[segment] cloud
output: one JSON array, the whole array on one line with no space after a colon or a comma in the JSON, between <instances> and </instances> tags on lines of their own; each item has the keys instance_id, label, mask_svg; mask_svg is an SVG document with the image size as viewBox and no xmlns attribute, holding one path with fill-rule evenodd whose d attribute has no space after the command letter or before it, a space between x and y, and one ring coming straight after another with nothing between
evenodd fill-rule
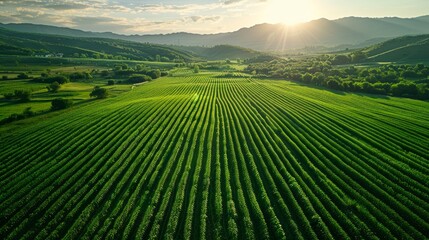
<instances>
[{"instance_id":1,"label":"cloud","mask_svg":"<svg viewBox=\"0 0 429 240\"><path fill-rule=\"evenodd\" d=\"M229 18L237 18L236 15L242 16L249 8L264 0L216 0L210 3L197 3L197 1L186 4L175 3L169 4L156 3L154 4L145 4L146 1L114 0L14 0L0 0L0 22L8 23L15 22L29 23L62 26L92 31L108 31L122 33L164 33L180 31L199 32L205 32L215 29L219 31L222 29L228 29L233 26L220 25L219 27L217 24ZM230 13L235 10L234 14Z\"/></svg>"},{"instance_id":2,"label":"cloud","mask_svg":"<svg viewBox=\"0 0 429 240\"><path fill-rule=\"evenodd\" d=\"M104 4L106 2L104 1L95 0L83 1L60 0L55 1L51 1L29 0L23 0L19 1L13 0L0 0L0 3L2 3L2 5L11 6L21 7L34 8L41 8L59 10L77 10L90 8L95 6L96 5Z\"/></svg>"},{"instance_id":3,"label":"cloud","mask_svg":"<svg viewBox=\"0 0 429 240\"><path fill-rule=\"evenodd\" d=\"M194 22L216 22L220 20L221 18L221 16L191 16L185 19L186 20L190 20Z\"/></svg>"},{"instance_id":4,"label":"cloud","mask_svg":"<svg viewBox=\"0 0 429 240\"><path fill-rule=\"evenodd\" d=\"M262 3L270 1L271 0L223 0L222 3L224 5L242 5L246 3L247 4L252 4L250 5Z\"/></svg>"},{"instance_id":5,"label":"cloud","mask_svg":"<svg viewBox=\"0 0 429 240\"><path fill-rule=\"evenodd\" d=\"M38 9L27 8L21 7L17 7L15 13L8 15L2 15L3 18L11 18L15 20L15 22L27 22L31 23L48 24L46 25L53 24L61 24L67 26L71 24L70 20L65 16L58 15L49 13L46 13L45 11Z\"/></svg>"},{"instance_id":6,"label":"cloud","mask_svg":"<svg viewBox=\"0 0 429 240\"><path fill-rule=\"evenodd\" d=\"M175 14L182 15L197 12L202 10L206 11L208 10L212 10L220 7L220 5L216 3L214 4L194 4L176 5L154 4L147 4L139 6L134 7L133 9L138 12L146 12L156 14L174 13Z\"/></svg>"},{"instance_id":7,"label":"cloud","mask_svg":"<svg viewBox=\"0 0 429 240\"><path fill-rule=\"evenodd\" d=\"M106 31L117 32L126 31L134 27L134 25L128 19L122 18L104 17L106 16L95 17L83 16L71 17L71 23L73 27L86 30L97 31L105 32ZM90 25L90 29L88 28ZM135 23L138 24L140 23Z\"/></svg>"},{"instance_id":8,"label":"cloud","mask_svg":"<svg viewBox=\"0 0 429 240\"><path fill-rule=\"evenodd\" d=\"M246 1L244 0L227 0L223 1L223 4L228 5L236 4L241 3Z\"/></svg>"},{"instance_id":9,"label":"cloud","mask_svg":"<svg viewBox=\"0 0 429 240\"><path fill-rule=\"evenodd\" d=\"M90 7L90 6L84 4L76 3L54 3L52 4L47 4L43 6L45 8L57 10L73 10L86 9Z\"/></svg>"}]
</instances>

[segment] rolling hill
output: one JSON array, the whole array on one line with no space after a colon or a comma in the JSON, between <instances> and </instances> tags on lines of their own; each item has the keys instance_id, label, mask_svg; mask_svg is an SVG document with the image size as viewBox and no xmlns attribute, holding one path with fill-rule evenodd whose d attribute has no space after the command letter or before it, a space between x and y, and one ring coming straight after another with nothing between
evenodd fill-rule
<instances>
[{"instance_id":1,"label":"rolling hill","mask_svg":"<svg viewBox=\"0 0 429 240\"><path fill-rule=\"evenodd\" d=\"M49 33L27 33L7 30L0 28L0 54L5 55L37 55L51 53L63 53L65 57L73 57L77 54L81 57L83 53L89 57L110 55L112 57L119 56L135 60L153 60L158 55L169 58L171 60L177 59L190 60L206 60L243 59L254 58L262 53L249 49L228 45L219 45L212 47L192 47L168 45L169 46L149 43L141 43L124 40L108 38L92 38L74 37L59 35L53 35ZM60 31L62 35L68 32Z\"/></svg>"},{"instance_id":2,"label":"rolling hill","mask_svg":"<svg viewBox=\"0 0 429 240\"><path fill-rule=\"evenodd\" d=\"M397 38L390 40L384 42L370 47L363 50L368 56L368 60L373 61L387 61L391 62L412 61L416 61L429 60L429 35L420 35L416 36L406 36Z\"/></svg>"},{"instance_id":3,"label":"rolling hill","mask_svg":"<svg viewBox=\"0 0 429 240\"><path fill-rule=\"evenodd\" d=\"M144 43L140 43L116 39L102 38L83 38L57 35L34 33L11 31L6 29L0 28L0 54L7 55L43 55L57 53L61 53L66 57L84 56L97 58L105 56L109 58L116 58L118 57L135 60L153 60L158 55L169 58L170 60L177 59L189 60L197 57L190 53L158 44Z\"/></svg>"},{"instance_id":4,"label":"rolling hill","mask_svg":"<svg viewBox=\"0 0 429 240\"><path fill-rule=\"evenodd\" d=\"M213 34L195 34L182 32L178 33L147 35L123 35L111 33L100 33L88 32L66 28L49 26L28 24L3 24L2 27L18 31L57 34L84 37L102 37L152 43L173 45L196 46L203 46L212 47L218 45L231 45L258 50L282 51L292 49L298 49L307 47L318 46L333 47L341 45L345 47L351 48L355 45L362 47L370 46L374 39L380 39L393 38L406 35L429 34L429 16L422 16L414 18L399 18L395 17L377 18L348 17L334 20L329 20L324 18L288 27L282 24L261 24L247 28L243 28L233 32Z\"/></svg>"}]
</instances>

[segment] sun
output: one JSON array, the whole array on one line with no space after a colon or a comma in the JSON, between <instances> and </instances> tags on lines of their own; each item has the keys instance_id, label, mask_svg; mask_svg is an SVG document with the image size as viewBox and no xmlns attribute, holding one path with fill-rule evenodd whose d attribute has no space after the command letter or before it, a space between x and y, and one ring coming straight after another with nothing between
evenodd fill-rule
<instances>
[{"instance_id":1,"label":"sun","mask_svg":"<svg viewBox=\"0 0 429 240\"><path fill-rule=\"evenodd\" d=\"M307 21L313 19L313 7L310 1L311 0L268 0L265 15L266 20L271 23L283 23L291 25Z\"/></svg>"}]
</instances>

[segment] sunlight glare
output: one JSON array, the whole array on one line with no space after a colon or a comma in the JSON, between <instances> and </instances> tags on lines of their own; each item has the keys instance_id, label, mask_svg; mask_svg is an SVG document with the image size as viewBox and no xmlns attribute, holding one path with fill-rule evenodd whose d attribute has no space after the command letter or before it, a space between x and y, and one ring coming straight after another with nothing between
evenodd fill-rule
<instances>
[{"instance_id":1,"label":"sunlight glare","mask_svg":"<svg viewBox=\"0 0 429 240\"><path fill-rule=\"evenodd\" d=\"M309 0L268 0L268 4L265 15L268 22L273 23L284 23L290 25L308 21L313 18L313 13L312 6Z\"/></svg>"}]
</instances>

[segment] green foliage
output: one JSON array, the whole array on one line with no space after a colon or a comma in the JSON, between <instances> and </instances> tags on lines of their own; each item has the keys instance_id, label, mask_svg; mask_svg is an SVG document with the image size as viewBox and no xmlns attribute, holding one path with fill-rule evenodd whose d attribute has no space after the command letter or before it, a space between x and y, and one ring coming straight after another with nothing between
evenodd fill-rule
<instances>
[{"instance_id":1,"label":"green foliage","mask_svg":"<svg viewBox=\"0 0 429 240\"><path fill-rule=\"evenodd\" d=\"M26 102L30 101L31 97L31 91L27 90L15 90L14 93L14 97L19 99L22 102Z\"/></svg>"},{"instance_id":2,"label":"green foliage","mask_svg":"<svg viewBox=\"0 0 429 240\"><path fill-rule=\"evenodd\" d=\"M69 99L58 98L51 100L51 110L54 111L65 109L71 107L73 104L73 100Z\"/></svg>"},{"instance_id":3,"label":"green foliage","mask_svg":"<svg viewBox=\"0 0 429 240\"><path fill-rule=\"evenodd\" d=\"M3 94L5 98L5 99L12 100L14 97L15 99L15 94L13 93L5 93Z\"/></svg>"},{"instance_id":4,"label":"green foliage","mask_svg":"<svg viewBox=\"0 0 429 240\"><path fill-rule=\"evenodd\" d=\"M343 55L335 55L335 57L331 60L332 64L337 65L347 64L351 63L351 60L349 56Z\"/></svg>"},{"instance_id":5,"label":"green foliage","mask_svg":"<svg viewBox=\"0 0 429 240\"><path fill-rule=\"evenodd\" d=\"M136 83L140 83L150 81L153 79L150 76L142 74L135 74L131 76L127 81L127 83L135 84Z\"/></svg>"},{"instance_id":6,"label":"green foliage","mask_svg":"<svg viewBox=\"0 0 429 240\"><path fill-rule=\"evenodd\" d=\"M56 81L47 86L48 91L54 93L58 92L61 87L61 85L57 82Z\"/></svg>"},{"instance_id":7,"label":"green foliage","mask_svg":"<svg viewBox=\"0 0 429 240\"><path fill-rule=\"evenodd\" d=\"M161 62L170 62L170 59L168 57L162 56L160 59Z\"/></svg>"},{"instance_id":8,"label":"green foliage","mask_svg":"<svg viewBox=\"0 0 429 240\"><path fill-rule=\"evenodd\" d=\"M108 80L107 85L111 86L114 85L115 85L115 81L113 80Z\"/></svg>"},{"instance_id":9,"label":"green foliage","mask_svg":"<svg viewBox=\"0 0 429 240\"><path fill-rule=\"evenodd\" d=\"M406 36L392 39L376 45L367 48L362 50L368 57L368 61L383 61L394 62L425 61L429 58L429 35L418 35L416 36Z\"/></svg>"},{"instance_id":10,"label":"green foliage","mask_svg":"<svg viewBox=\"0 0 429 240\"><path fill-rule=\"evenodd\" d=\"M30 109L32 108L31 107L27 107L21 114L16 114L18 113L12 114L8 117L0 121L0 125L1 125L12 122L19 120L20 120L34 116L36 113Z\"/></svg>"},{"instance_id":11,"label":"green foliage","mask_svg":"<svg viewBox=\"0 0 429 240\"><path fill-rule=\"evenodd\" d=\"M175 46L175 48L186 51L194 53L196 55L209 60L214 60L237 59L237 58L244 59L250 59L258 57L261 53L251 49L228 45L219 45L212 47L198 47L194 46L190 47L180 46ZM180 59L179 55L175 61L176 62L184 62Z\"/></svg>"},{"instance_id":12,"label":"green foliage","mask_svg":"<svg viewBox=\"0 0 429 240\"><path fill-rule=\"evenodd\" d=\"M412 65L387 65L379 67L363 68L358 68L353 66L337 68L333 67L329 62L330 57L326 56L322 56L319 58L310 58L303 61L273 61L269 62L252 64L245 68L245 72L258 76L283 78L301 82L317 86L321 86L336 90L380 94L419 99L429 99L427 93L429 90L429 82L421 81L415 81L415 79L427 79L429 75L429 67L422 64ZM343 55L338 55L334 57L332 64L343 64L347 62L350 57Z\"/></svg>"},{"instance_id":13,"label":"green foliage","mask_svg":"<svg viewBox=\"0 0 429 240\"><path fill-rule=\"evenodd\" d=\"M18 74L17 78L20 79L27 79L30 77L25 73L21 73L19 74Z\"/></svg>"},{"instance_id":14,"label":"green foliage","mask_svg":"<svg viewBox=\"0 0 429 240\"><path fill-rule=\"evenodd\" d=\"M109 94L107 89L97 86L96 86L90 94L90 97L94 97L98 99L102 99L107 98Z\"/></svg>"},{"instance_id":15,"label":"green foliage","mask_svg":"<svg viewBox=\"0 0 429 240\"><path fill-rule=\"evenodd\" d=\"M406 97L410 97L418 95L419 92L416 84L415 83L411 83L402 82L395 84L394 83L391 87L391 91L393 96Z\"/></svg>"},{"instance_id":16,"label":"green foliage","mask_svg":"<svg viewBox=\"0 0 429 240\"><path fill-rule=\"evenodd\" d=\"M91 79L93 78L90 73L84 72L76 72L69 74L69 76L70 80L74 81L81 80L86 80Z\"/></svg>"},{"instance_id":17,"label":"green foliage","mask_svg":"<svg viewBox=\"0 0 429 240\"><path fill-rule=\"evenodd\" d=\"M91 38L70 37L57 35L53 37L47 34L37 34L11 31L2 28L0 31L0 53L11 55L23 55L27 56L38 55L44 55L37 58L41 61L45 60L62 59L54 54L62 53L64 57L81 58L79 59L91 58L95 59L140 60L156 59L161 61L161 55L165 58L172 59L178 58L183 59L190 60L196 57L186 51L166 46L154 44L148 44L115 39L101 38L97 39ZM16 63L19 64L18 60Z\"/></svg>"},{"instance_id":18,"label":"green foliage","mask_svg":"<svg viewBox=\"0 0 429 240\"><path fill-rule=\"evenodd\" d=\"M194 65L193 70L194 73L199 73L200 69L198 65Z\"/></svg>"},{"instance_id":19,"label":"green foliage","mask_svg":"<svg viewBox=\"0 0 429 240\"><path fill-rule=\"evenodd\" d=\"M36 78L32 81L43 83L52 83L56 82L60 84L64 84L70 82L70 79L68 77L61 75L49 76L49 75L46 77Z\"/></svg>"},{"instance_id":20,"label":"green foliage","mask_svg":"<svg viewBox=\"0 0 429 240\"><path fill-rule=\"evenodd\" d=\"M161 77L161 71L158 69L153 69L149 71L146 74L153 79L157 79L157 78Z\"/></svg>"}]
</instances>

